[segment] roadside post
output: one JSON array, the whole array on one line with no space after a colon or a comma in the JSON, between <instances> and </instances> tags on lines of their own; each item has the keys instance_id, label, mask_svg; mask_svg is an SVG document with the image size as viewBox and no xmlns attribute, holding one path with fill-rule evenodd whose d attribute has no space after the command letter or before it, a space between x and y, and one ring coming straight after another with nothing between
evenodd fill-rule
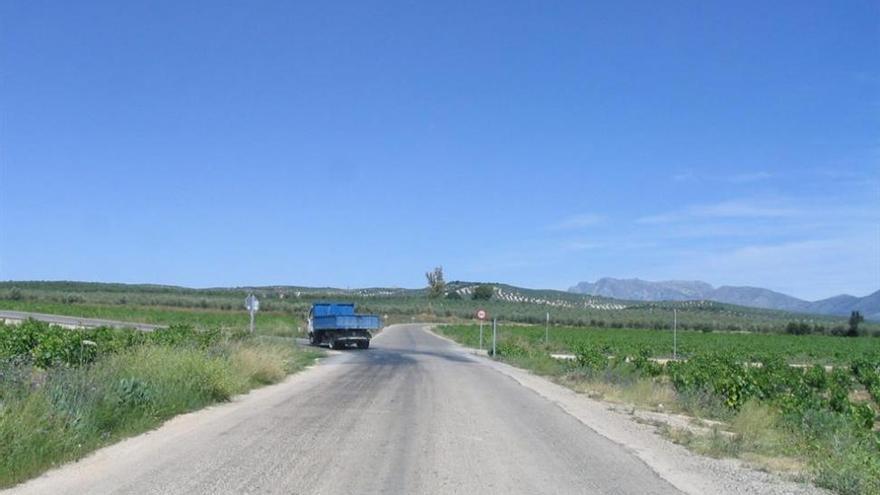
<instances>
[{"instance_id":1,"label":"roadside post","mask_svg":"<svg viewBox=\"0 0 880 495\"><path fill-rule=\"evenodd\" d=\"M549 325L550 317L549 310L546 314L545 329L545 344L549 343Z\"/></svg>"},{"instance_id":2,"label":"roadside post","mask_svg":"<svg viewBox=\"0 0 880 495\"><path fill-rule=\"evenodd\" d=\"M487 314L484 309L479 309L476 313L476 317L480 320L479 341L479 349L482 350L483 348L483 323L486 318Z\"/></svg>"},{"instance_id":3,"label":"roadside post","mask_svg":"<svg viewBox=\"0 0 880 495\"><path fill-rule=\"evenodd\" d=\"M492 356L495 357L496 355L497 330L497 318L493 318L493 326L492 324L493 329L492 350Z\"/></svg>"},{"instance_id":4,"label":"roadside post","mask_svg":"<svg viewBox=\"0 0 880 495\"><path fill-rule=\"evenodd\" d=\"M677 310L675 307L673 310L674 317L673 332L674 339L673 344L673 359L677 361Z\"/></svg>"},{"instance_id":5,"label":"roadside post","mask_svg":"<svg viewBox=\"0 0 880 495\"><path fill-rule=\"evenodd\" d=\"M81 341L80 350L80 366L81 368L84 362L83 350L84 346L97 347L97 343L93 341L89 340L83 340Z\"/></svg>"},{"instance_id":6,"label":"roadside post","mask_svg":"<svg viewBox=\"0 0 880 495\"><path fill-rule=\"evenodd\" d=\"M259 309L259 301L254 294L250 293L247 297L245 301L245 308L249 311L250 319L250 333L254 333L254 322L255 314Z\"/></svg>"}]
</instances>

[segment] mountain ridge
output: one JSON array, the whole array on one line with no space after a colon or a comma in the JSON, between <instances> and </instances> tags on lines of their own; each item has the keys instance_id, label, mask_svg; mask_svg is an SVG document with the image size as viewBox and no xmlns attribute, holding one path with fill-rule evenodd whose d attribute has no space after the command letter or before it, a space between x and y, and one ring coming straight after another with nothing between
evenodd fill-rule
<instances>
[{"instance_id":1,"label":"mountain ridge","mask_svg":"<svg viewBox=\"0 0 880 495\"><path fill-rule=\"evenodd\" d=\"M718 302L758 308L782 310L792 312L847 316L852 311L860 311L866 319L880 320L880 290L862 297L843 294L815 301L808 301L764 288L747 286L720 286L716 288L706 282L694 280L649 281L636 278L630 279L620 279L609 277L604 277L594 282L580 282L567 290L573 293L609 297L617 299L647 301L664 301L709 300Z\"/></svg>"}]
</instances>

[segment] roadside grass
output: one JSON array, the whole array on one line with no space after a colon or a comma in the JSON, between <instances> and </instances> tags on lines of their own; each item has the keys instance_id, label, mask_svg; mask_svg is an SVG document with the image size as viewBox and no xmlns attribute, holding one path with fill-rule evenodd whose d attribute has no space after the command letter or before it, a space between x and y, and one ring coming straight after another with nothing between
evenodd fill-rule
<instances>
[{"instance_id":1,"label":"roadside grass","mask_svg":"<svg viewBox=\"0 0 880 495\"><path fill-rule=\"evenodd\" d=\"M578 373L568 373L558 376L550 376L553 381L596 400L602 400L632 406L644 410L663 413L675 413L682 412L683 408L678 405L676 393L669 386L650 379L639 378L625 384L619 381L609 382L601 378L594 378Z\"/></svg>"},{"instance_id":2,"label":"roadside grass","mask_svg":"<svg viewBox=\"0 0 880 495\"><path fill-rule=\"evenodd\" d=\"M770 456L791 453L786 449L788 437L779 427L780 419L779 413L772 407L754 400L749 400L737 413L730 422L730 430L734 435L743 450Z\"/></svg>"},{"instance_id":3,"label":"roadside grass","mask_svg":"<svg viewBox=\"0 0 880 495\"><path fill-rule=\"evenodd\" d=\"M59 464L80 458L100 447L156 427L173 416L226 400L259 386L280 381L287 375L312 363L320 354L313 350L296 348L289 343L279 344L246 338L242 340L225 339L208 347L144 344L102 357L90 365L80 367L63 365L42 369L25 360L10 356L0 361L0 487L12 486Z\"/></svg>"},{"instance_id":4,"label":"roadside grass","mask_svg":"<svg viewBox=\"0 0 880 495\"><path fill-rule=\"evenodd\" d=\"M506 327L498 343L497 359L531 371L593 398L653 412L680 414L691 418L690 424L683 426L680 421L643 420L658 427L659 434L700 454L718 458L739 458L756 468L815 484L843 495L880 494L880 429L865 429L864 408L869 406L877 416L878 404L864 401L851 402L853 397L869 397L864 391L852 392L852 387L860 387L844 366L828 374L821 366L801 371L785 366L783 361L770 361L762 368L737 367L725 368L725 364L736 361L696 361L687 369L680 364L660 365L645 359L646 351L628 341L627 330L618 330L623 347L614 347L613 336L588 341L590 345L572 346L577 360L564 361L551 358L549 352L558 352L558 345L543 343L543 328ZM690 380L704 380L738 395L749 385L738 381L749 373L769 379L761 393L753 391L754 397L731 405L732 396L718 395L718 389L695 387ZM822 349L825 339L815 342L790 350L802 357L806 354L819 361L831 360L843 364L840 347ZM473 326L437 326L436 331L465 345L476 347L476 332ZM800 391L781 384L803 375L817 386L820 392ZM783 395L778 397L761 395L778 387ZM625 362L621 348L634 353ZM676 387L676 379L689 386L680 389ZM873 346L876 339L864 339ZM854 351L852 360L862 355ZM705 367L704 362L719 368Z\"/></svg>"},{"instance_id":5,"label":"roadside grass","mask_svg":"<svg viewBox=\"0 0 880 495\"><path fill-rule=\"evenodd\" d=\"M801 443L797 437L783 427L780 414L774 408L751 399L737 412L722 424L715 423L703 431L691 428L679 428L665 425L660 428L660 433L676 443L683 445L701 454L716 458L737 457L748 461L752 466L766 471L790 474L800 474L806 466L804 462L796 458L797 450L793 447Z\"/></svg>"},{"instance_id":6,"label":"roadside grass","mask_svg":"<svg viewBox=\"0 0 880 495\"><path fill-rule=\"evenodd\" d=\"M312 349L293 349L288 345L273 343L262 342L245 344L239 343L231 345L229 353L233 372L238 376L246 377L250 385L258 385L275 383L281 380L287 375L301 370L314 362L315 358L321 355L320 351Z\"/></svg>"}]
</instances>

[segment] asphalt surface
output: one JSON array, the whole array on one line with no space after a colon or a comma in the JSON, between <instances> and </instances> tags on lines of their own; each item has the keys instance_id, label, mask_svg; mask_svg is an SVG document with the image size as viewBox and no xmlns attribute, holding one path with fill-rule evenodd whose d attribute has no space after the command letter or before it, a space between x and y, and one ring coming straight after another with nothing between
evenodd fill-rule
<instances>
[{"instance_id":1,"label":"asphalt surface","mask_svg":"<svg viewBox=\"0 0 880 495\"><path fill-rule=\"evenodd\" d=\"M450 343L429 333L417 324L390 327L373 340L371 349L342 351L280 385L260 389L231 403L174 419L160 429L107 448L82 461L62 467L13 490L17 493L114 493L212 494L221 493L348 494L486 493L509 494L670 494L679 492L625 448L596 433L555 405Z\"/></svg>"},{"instance_id":2,"label":"asphalt surface","mask_svg":"<svg viewBox=\"0 0 880 495\"><path fill-rule=\"evenodd\" d=\"M0 320L23 321L29 319L33 319L59 325L78 328L107 326L118 328L131 328L142 331L151 331L160 328L164 328L164 325L160 325L130 322L111 320L56 315L30 312L2 310L0 313Z\"/></svg>"}]
</instances>

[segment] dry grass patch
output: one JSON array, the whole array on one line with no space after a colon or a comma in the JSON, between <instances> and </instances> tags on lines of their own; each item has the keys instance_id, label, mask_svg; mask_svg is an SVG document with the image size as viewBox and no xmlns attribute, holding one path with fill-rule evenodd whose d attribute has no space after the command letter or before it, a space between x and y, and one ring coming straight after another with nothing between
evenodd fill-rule
<instances>
[{"instance_id":1,"label":"dry grass patch","mask_svg":"<svg viewBox=\"0 0 880 495\"><path fill-rule=\"evenodd\" d=\"M730 429L738 438L744 451L768 455L779 454L785 449L786 435L777 427L779 419L778 414L773 408L755 401L747 401L730 423Z\"/></svg>"},{"instance_id":2,"label":"dry grass patch","mask_svg":"<svg viewBox=\"0 0 880 495\"><path fill-rule=\"evenodd\" d=\"M280 346L261 345L257 346L237 346L232 349L230 356L231 363L237 374L255 383L264 384L274 383L281 380L287 373L287 366L291 353Z\"/></svg>"},{"instance_id":3,"label":"dry grass patch","mask_svg":"<svg viewBox=\"0 0 880 495\"><path fill-rule=\"evenodd\" d=\"M618 396L623 402L656 410L665 410L675 403L676 398L676 394L670 385L647 378L640 378L630 385L620 387L618 391Z\"/></svg>"},{"instance_id":4,"label":"dry grass patch","mask_svg":"<svg viewBox=\"0 0 880 495\"><path fill-rule=\"evenodd\" d=\"M585 394L591 398L635 406L655 411L673 411L679 409L676 405L677 395L670 385L648 378L639 378L627 383L612 383L599 378L590 378L582 376L566 375L558 378L557 382L579 393Z\"/></svg>"},{"instance_id":5,"label":"dry grass patch","mask_svg":"<svg viewBox=\"0 0 880 495\"><path fill-rule=\"evenodd\" d=\"M752 467L766 472L782 474L799 477L805 473L807 469L807 465L802 459L786 456L771 456L763 455L751 452L744 452L739 457Z\"/></svg>"},{"instance_id":6,"label":"dry grass patch","mask_svg":"<svg viewBox=\"0 0 880 495\"><path fill-rule=\"evenodd\" d=\"M597 380L590 380L582 378L576 378L568 376L564 376L556 380L561 384L573 390L578 393L586 395L592 399L603 400L611 400L618 395L617 386L612 384Z\"/></svg>"},{"instance_id":7,"label":"dry grass patch","mask_svg":"<svg viewBox=\"0 0 880 495\"><path fill-rule=\"evenodd\" d=\"M773 408L755 401L750 401L727 423L699 421L699 428L686 428L669 425L662 426L659 430L661 434L672 441L698 453L716 458L733 457L740 458L753 467L764 471L798 477L807 471L807 464L804 458L800 458L789 451L795 442L791 435L780 428L778 412Z\"/></svg>"}]
</instances>

